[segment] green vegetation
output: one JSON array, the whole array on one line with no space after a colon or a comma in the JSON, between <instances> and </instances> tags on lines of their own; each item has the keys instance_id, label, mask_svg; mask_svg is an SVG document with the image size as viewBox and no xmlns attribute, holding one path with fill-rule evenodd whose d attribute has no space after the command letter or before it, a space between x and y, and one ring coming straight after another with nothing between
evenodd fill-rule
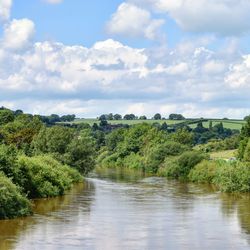
<instances>
[{"instance_id":1,"label":"green vegetation","mask_svg":"<svg viewBox=\"0 0 250 250\"><path fill-rule=\"evenodd\" d=\"M131 169L137 169L147 173L160 176L165 177L204 183L209 183L214 185L223 192L250 192L250 118L243 128L240 135L229 129L225 129L221 122L214 125L210 122L209 128L205 128L201 122L198 122L195 129L184 126L179 127L174 130L164 129L160 126L152 125L146 122L129 127L115 130L106 136L105 145L101 149L100 154L97 160L97 164L102 167L119 167ZM208 139L206 138L213 138L204 145L199 143ZM239 160L236 159L237 153L237 148L239 148Z\"/></svg>"},{"instance_id":2,"label":"green vegetation","mask_svg":"<svg viewBox=\"0 0 250 250\"><path fill-rule=\"evenodd\" d=\"M250 164L241 162L211 161L203 161L192 169L189 174L189 179L196 182L205 183L215 184L222 192L250 192Z\"/></svg>"},{"instance_id":3,"label":"green vegetation","mask_svg":"<svg viewBox=\"0 0 250 250\"><path fill-rule=\"evenodd\" d=\"M228 159L233 158L237 156L237 150L227 150L223 151L220 151L211 153L210 155L211 159L215 159L213 160L220 159Z\"/></svg>"},{"instance_id":4,"label":"green vegetation","mask_svg":"<svg viewBox=\"0 0 250 250\"><path fill-rule=\"evenodd\" d=\"M43 122L42 116L25 114L21 110L13 111L4 108L0 108L0 207L0 219L13 218L19 216L29 215L31 212L31 202L26 198L44 198L62 195L72 187L73 183L80 182L83 178L81 174L85 175L93 169L95 165L95 159L96 153L101 144L102 133L99 131L95 132L88 128L84 127L77 128L51 125ZM52 115L50 119L58 117L62 120L66 121L75 118L75 116L62 116Z\"/></svg>"},{"instance_id":5,"label":"green vegetation","mask_svg":"<svg viewBox=\"0 0 250 250\"><path fill-rule=\"evenodd\" d=\"M123 117L118 114L101 115L98 119L74 121L75 115L59 116L55 114L47 116L24 114L21 110L13 111L0 107L0 178L1 182L0 191L0 218L12 218L16 216L24 216L30 214L31 210L29 199L50 197L64 194L74 183L82 180L82 175L86 175L93 170L95 166L106 168L118 167L170 178L215 184L221 191L232 192L248 192L250 183L249 177L250 155L250 120L240 121L235 120L187 119L179 114L170 114L168 121L158 113L154 115L153 120L147 120L146 116L137 117L133 114L128 114ZM231 158L236 155L238 159L230 162L220 160ZM241 133L236 129L244 124Z\"/></svg>"},{"instance_id":6,"label":"green vegetation","mask_svg":"<svg viewBox=\"0 0 250 250\"><path fill-rule=\"evenodd\" d=\"M69 189L74 182L78 182L81 180L81 176L78 171L65 165L63 165L48 155L43 156L33 156L35 157L20 156L17 161L17 170L19 178L17 180L17 184L21 187L23 192L31 198L40 198L51 197L55 196L62 195Z\"/></svg>"},{"instance_id":7,"label":"green vegetation","mask_svg":"<svg viewBox=\"0 0 250 250\"><path fill-rule=\"evenodd\" d=\"M174 125L182 123L186 124L194 122L194 123L190 125L191 128L195 128L197 124L197 122L201 120L199 119L188 119L182 120L176 119L160 119L162 120L156 119L147 119L146 116L142 116L137 119L130 120L118 119L111 120L105 119L107 120L109 124L113 125L122 124L135 125L144 122L151 124L157 123L161 124L166 123L171 126ZM204 128L209 128L209 124L211 120L213 126L222 122L223 125L225 129L240 130L245 125L246 121L242 120L232 120L212 119L204 119L203 124ZM87 118L85 119L76 119L72 122L69 122L69 124L82 124L80 123L88 124L92 127L94 123L98 124L100 120L95 118Z\"/></svg>"},{"instance_id":8,"label":"green vegetation","mask_svg":"<svg viewBox=\"0 0 250 250\"><path fill-rule=\"evenodd\" d=\"M3 173L0 173L0 219L4 219L13 218L20 216L24 216L30 214L31 214L31 204L27 198L21 194L20 190L19 189L16 185L12 183L10 179L6 177Z\"/></svg>"}]
</instances>

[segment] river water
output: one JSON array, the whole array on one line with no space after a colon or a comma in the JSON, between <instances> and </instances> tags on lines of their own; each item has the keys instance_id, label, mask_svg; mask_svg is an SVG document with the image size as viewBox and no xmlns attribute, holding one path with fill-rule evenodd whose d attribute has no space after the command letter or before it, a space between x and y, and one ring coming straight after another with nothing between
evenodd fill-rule
<instances>
[{"instance_id":1,"label":"river water","mask_svg":"<svg viewBox=\"0 0 250 250\"><path fill-rule=\"evenodd\" d=\"M207 186L184 183L153 177L144 177L139 174L126 173L115 170L100 172L87 179L83 184L76 185L68 194L62 197L52 199L35 201L34 208L34 215L30 217L7 221L0 221L0 250L7 250L18 249L25 250L66 250L91 249L103 250L124 249L129 250L144 249L155 250L162 249L187 250L204 249L233 250L250 249L250 195L232 195L222 194Z\"/></svg>"}]
</instances>

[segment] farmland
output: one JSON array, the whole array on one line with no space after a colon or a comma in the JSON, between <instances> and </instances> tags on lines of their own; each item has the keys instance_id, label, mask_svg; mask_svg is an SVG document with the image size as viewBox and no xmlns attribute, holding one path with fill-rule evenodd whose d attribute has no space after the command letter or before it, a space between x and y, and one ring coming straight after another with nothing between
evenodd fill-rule
<instances>
[{"instance_id":1,"label":"farmland","mask_svg":"<svg viewBox=\"0 0 250 250\"><path fill-rule=\"evenodd\" d=\"M146 120L142 120L136 119L138 120L111 120L107 122L113 125L118 124L124 124L133 125L145 122L150 124L157 123L163 124L165 121L171 128L171 126L179 124L186 124L190 126L191 128L195 128L198 121L202 121L204 127L208 129L210 121L212 121L213 126L222 122L225 129L226 128L240 130L245 123L245 121L243 120L227 119L203 119L203 121L199 119L195 119L177 120L168 120L170 119L162 120L156 120L150 119ZM90 125L91 126L95 123L99 124L99 120L94 118L88 118L84 119L77 119L72 123L77 124L85 123ZM193 124L188 124L191 123Z\"/></svg>"}]
</instances>

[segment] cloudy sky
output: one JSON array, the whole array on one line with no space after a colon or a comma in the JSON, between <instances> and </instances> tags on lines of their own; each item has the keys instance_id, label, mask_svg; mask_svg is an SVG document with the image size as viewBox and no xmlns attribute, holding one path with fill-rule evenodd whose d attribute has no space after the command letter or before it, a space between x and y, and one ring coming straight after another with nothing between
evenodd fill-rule
<instances>
[{"instance_id":1,"label":"cloudy sky","mask_svg":"<svg viewBox=\"0 0 250 250\"><path fill-rule=\"evenodd\" d=\"M173 112L181 113L188 117L220 117L241 118L250 113L250 0L111 0L107 1L95 0L88 1L76 0L0 0L0 105L15 109L22 109L27 112L44 114L59 113L57 114L74 113L80 117L95 117L102 113L130 113L152 115L158 111L166 116Z\"/></svg>"}]
</instances>

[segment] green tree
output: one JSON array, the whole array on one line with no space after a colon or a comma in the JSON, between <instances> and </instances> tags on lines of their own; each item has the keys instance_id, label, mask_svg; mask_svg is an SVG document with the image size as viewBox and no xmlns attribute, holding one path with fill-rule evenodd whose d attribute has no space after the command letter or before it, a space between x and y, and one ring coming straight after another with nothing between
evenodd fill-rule
<instances>
[{"instance_id":1,"label":"green tree","mask_svg":"<svg viewBox=\"0 0 250 250\"><path fill-rule=\"evenodd\" d=\"M0 126L8 123L14 121L14 113L10 110L6 109L2 109L4 110L0 110Z\"/></svg>"},{"instance_id":2,"label":"green tree","mask_svg":"<svg viewBox=\"0 0 250 250\"><path fill-rule=\"evenodd\" d=\"M161 115L162 114L156 113L153 118L155 120L161 120Z\"/></svg>"},{"instance_id":3,"label":"green tree","mask_svg":"<svg viewBox=\"0 0 250 250\"><path fill-rule=\"evenodd\" d=\"M74 138L68 146L66 152L65 158L67 164L75 168L80 172L83 174L87 174L89 172L94 169L95 163L95 159L96 145L94 140L93 139L89 130L82 130L79 135Z\"/></svg>"},{"instance_id":4,"label":"green tree","mask_svg":"<svg viewBox=\"0 0 250 250\"><path fill-rule=\"evenodd\" d=\"M179 129L174 133L170 135L170 137L173 141L178 142L182 144L188 145L192 145L194 142L194 134L189 132L186 128L181 128Z\"/></svg>"},{"instance_id":5,"label":"green tree","mask_svg":"<svg viewBox=\"0 0 250 250\"><path fill-rule=\"evenodd\" d=\"M113 120L121 120L122 118L123 117L119 114L115 114L113 118L115 119Z\"/></svg>"}]
</instances>

